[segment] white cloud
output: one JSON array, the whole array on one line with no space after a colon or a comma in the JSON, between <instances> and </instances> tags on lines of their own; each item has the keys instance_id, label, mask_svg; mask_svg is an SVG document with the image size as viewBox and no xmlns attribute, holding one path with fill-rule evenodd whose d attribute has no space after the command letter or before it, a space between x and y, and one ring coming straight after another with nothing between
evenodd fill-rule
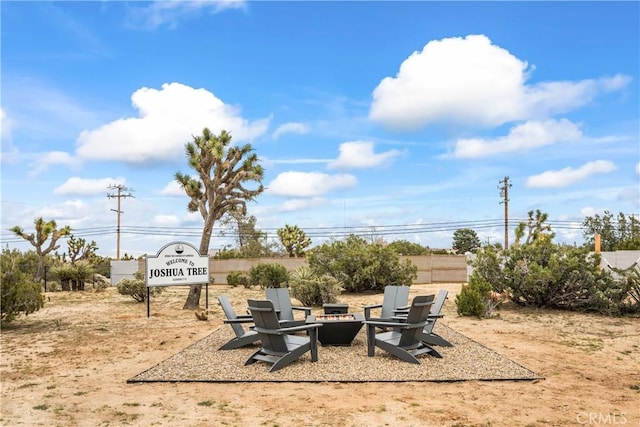
<instances>
[{"instance_id":1,"label":"white cloud","mask_svg":"<svg viewBox=\"0 0 640 427\"><path fill-rule=\"evenodd\" d=\"M617 168L613 163L608 161L599 160L587 163L576 169L569 167L556 171L547 171L541 174L532 176L527 179L526 186L529 187L565 187L582 180L594 174L601 173L609 173Z\"/></svg>"},{"instance_id":2,"label":"white cloud","mask_svg":"<svg viewBox=\"0 0 640 427\"><path fill-rule=\"evenodd\" d=\"M639 161L636 165L635 170L636 174L640 175L640 163Z\"/></svg>"},{"instance_id":3,"label":"white cloud","mask_svg":"<svg viewBox=\"0 0 640 427\"><path fill-rule=\"evenodd\" d=\"M397 150L390 150L386 152L378 154L374 153L374 143L365 141L343 142L339 148L340 154L338 158L328 164L328 168L364 168L377 166L393 159L402 153Z\"/></svg>"},{"instance_id":4,"label":"white cloud","mask_svg":"<svg viewBox=\"0 0 640 427\"><path fill-rule=\"evenodd\" d=\"M232 9L246 9L246 4L244 0L162 0L152 2L149 6L143 7L133 7L129 9L128 24L134 27L152 30L166 23L171 28L175 28L179 20L188 18L195 15L201 11L206 10L213 14Z\"/></svg>"},{"instance_id":5,"label":"white cloud","mask_svg":"<svg viewBox=\"0 0 640 427\"><path fill-rule=\"evenodd\" d=\"M463 158L471 158L484 157L502 153L533 149L537 147L549 145L561 142L574 141L582 137L582 133L577 125L565 119L558 120L550 120L542 122L532 121L517 125L511 128L507 136L492 139L474 138L457 140L453 156Z\"/></svg>"},{"instance_id":6,"label":"white cloud","mask_svg":"<svg viewBox=\"0 0 640 427\"><path fill-rule=\"evenodd\" d=\"M580 212L584 217L590 216L594 216L597 212L593 207L585 207L581 209Z\"/></svg>"},{"instance_id":7,"label":"white cloud","mask_svg":"<svg viewBox=\"0 0 640 427\"><path fill-rule=\"evenodd\" d=\"M74 168L78 167L81 163L79 159L66 152L55 151L35 155L33 160L29 165L30 169L29 176L34 177L48 170L50 166L57 165L65 165Z\"/></svg>"},{"instance_id":8,"label":"white cloud","mask_svg":"<svg viewBox=\"0 0 640 427\"><path fill-rule=\"evenodd\" d=\"M287 133L305 134L309 132L309 128L306 124L294 122L290 122L282 125L277 128L272 135L273 139L277 139L284 134Z\"/></svg>"},{"instance_id":9,"label":"white cloud","mask_svg":"<svg viewBox=\"0 0 640 427\"><path fill-rule=\"evenodd\" d=\"M191 135L200 135L204 127L209 127L212 132L217 133L224 129L230 131L234 141L250 141L266 132L271 118L262 119L250 122L240 116L238 109L225 104L212 93L205 89L197 89L178 83L162 84L161 90L146 87L138 90L131 97L133 105L139 112L139 117L125 118L106 124L97 129L83 132L79 135L77 153L80 158L94 160L109 160L136 163L167 160L183 154L185 143L192 141Z\"/></svg>"},{"instance_id":10,"label":"white cloud","mask_svg":"<svg viewBox=\"0 0 640 427\"><path fill-rule=\"evenodd\" d=\"M317 197L334 190L338 190L355 186L358 180L352 175L348 174L342 174L332 175L316 172L302 172L290 171L279 174L267 187L264 193L277 196L300 197Z\"/></svg>"},{"instance_id":11,"label":"white cloud","mask_svg":"<svg viewBox=\"0 0 640 427\"><path fill-rule=\"evenodd\" d=\"M592 79L575 82L568 81L546 82L530 85L525 84L534 68L506 50L493 44L489 38L483 35L470 35L463 38L458 37L431 41L425 45L421 52L415 52L402 63L396 77L385 77L374 90L369 117L389 127L399 129L416 129L433 122L448 122L486 126L497 126L511 121L546 118L552 114L569 111L587 103L600 92L617 90L627 85L631 78L620 75L609 78Z\"/></svg>"},{"instance_id":12,"label":"white cloud","mask_svg":"<svg viewBox=\"0 0 640 427\"><path fill-rule=\"evenodd\" d=\"M71 177L62 185L54 189L53 194L56 195L62 195L66 196L71 195L90 195L104 193L106 194L109 190L109 187L115 185L126 185L126 179L122 177L112 178L111 177L98 179L85 179L77 177Z\"/></svg>"},{"instance_id":13,"label":"white cloud","mask_svg":"<svg viewBox=\"0 0 640 427\"><path fill-rule=\"evenodd\" d=\"M326 203L325 199L318 197L312 197L314 198L295 199L291 199L284 202L282 206L281 211L285 212L296 211L320 206Z\"/></svg>"},{"instance_id":14,"label":"white cloud","mask_svg":"<svg viewBox=\"0 0 640 427\"><path fill-rule=\"evenodd\" d=\"M161 195L166 196L183 196L187 197L185 192L177 181L173 180L168 183L160 192Z\"/></svg>"}]
</instances>

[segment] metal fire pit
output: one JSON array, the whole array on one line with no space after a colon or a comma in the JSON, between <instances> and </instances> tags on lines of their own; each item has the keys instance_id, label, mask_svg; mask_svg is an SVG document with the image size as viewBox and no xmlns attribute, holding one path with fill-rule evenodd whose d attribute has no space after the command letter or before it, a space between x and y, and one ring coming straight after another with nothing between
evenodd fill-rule
<instances>
[{"instance_id":1,"label":"metal fire pit","mask_svg":"<svg viewBox=\"0 0 640 427\"><path fill-rule=\"evenodd\" d=\"M311 315L306 318L306 323L319 323L324 325L318 329L318 339L323 346L329 345L340 346L350 346L353 340L363 325L364 316L358 312L354 314L339 314L317 315Z\"/></svg>"}]
</instances>

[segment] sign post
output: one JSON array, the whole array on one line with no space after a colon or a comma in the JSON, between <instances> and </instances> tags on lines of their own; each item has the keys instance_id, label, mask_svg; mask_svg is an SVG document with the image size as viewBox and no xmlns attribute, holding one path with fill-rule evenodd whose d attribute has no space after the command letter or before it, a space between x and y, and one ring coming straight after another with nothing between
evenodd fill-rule
<instances>
[{"instance_id":1,"label":"sign post","mask_svg":"<svg viewBox=\"0 0 640 427\"><path fill-rule=\"evenodd\" d=\"M155 256L146 255L145 260L145 272L147 291L147 317L150 317L150 287L163 286L175 286L199 284L206 284L206 303L208 309L208 284L210 279L209 266L209 256L200 254L198 250L192 244L185 242L172 242L162 247Z\"/></svg>"}]
</instances>

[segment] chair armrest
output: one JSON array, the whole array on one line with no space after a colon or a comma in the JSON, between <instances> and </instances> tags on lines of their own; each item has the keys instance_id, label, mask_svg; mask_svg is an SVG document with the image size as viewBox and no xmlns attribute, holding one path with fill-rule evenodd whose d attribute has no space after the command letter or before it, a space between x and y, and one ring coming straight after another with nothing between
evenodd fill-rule
<instances>
[{"instance_id":1,"label":"chair armrest","mask_svg":"<svg viewBox=\"0 0 640 427\"><path fill-rule=\"evenodd\" d=\"M372 325L385 328L394 327L402 329L406 329L419 328L423 327L430 322L426 321L421 322L408 324L405 322L394 322L388 321L384 319L375 319L371 320L367 320L363 321L363 325L364 324Z\"/></svg>"},{"instance_id":2,"label":"chair armrest","mask_svg":"<svg viewBox=\"0 0 640 427\"><path fill-rule=\"evenodd\" d=\"M241 315L236 315L236 318L241 319L252 319L252 315L250 314L243 314Z\"/></svg>"},{"instance_id":3,"label":"chair armrest","mask_svg":"<svg viewBox=\"0 0 640 427\"><path fill-rule=\"evenodd\" d=\"M305 317L311 315L311 310L313 310L309 307L297 306L292 306L293 311L294 310L298 310L306 312L305 313Z\"/></svg>"},{"instance_id":4,"label":"chair armrest","mask_svg":"<svg viewBox=\"0 0 640 427\"><path fill-rule=\"evenodd\" d=\"M404 306L400 306L395 309L397 311L410 311L408 310L412 307L410 305L406 305Z\"/></svg>"},{"instance_id":5,"label":"chair armrest","mask_svg":"<svg viewBox=\"0 0 640 427\"><path fill-rule=\"evenodd\" d=\"M226 324L247 323L254 323L254 322L253 318L239 318L235 319L223 319L223 322Z\"/></svg>"},{"instance_id":6,"label":"chair armrest","mask_svg":"<svg viewBox=\"0 0 640 427\"><path fill-rule=\"evenodd\" d=\"M312 324L307 324L294 327L281 328L277 329L266 329L257 327L253 329L257 332L269 334L274 335L284 335L296 332L317 328L324 325L317 323Z\"/></svg>"},{"instance_id":7,"label":"chair armrest","mask_svg":"<svg viewBox=\"0 0 640 427\"><path fill-rule=\"evenodd\" d=\"M382 304L377 304L373 305L367 305L363 307L364 309L364 315L365 319L370 319L371 311L372 309L381 308L382 308Z\"/></svg>"}]
</instances>

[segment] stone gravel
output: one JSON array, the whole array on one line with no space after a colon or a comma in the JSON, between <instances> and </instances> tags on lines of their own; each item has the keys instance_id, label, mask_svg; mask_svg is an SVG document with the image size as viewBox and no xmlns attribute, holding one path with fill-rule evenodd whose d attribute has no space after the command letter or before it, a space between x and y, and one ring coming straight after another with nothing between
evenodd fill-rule
<instances>
[{"instance_id":1,"label":"stone gravel","mask_svg":"<svg viewBox=\"0 0 640 427\"><path fill-rule=\"evenodd\" d=\"M244 367L244 363L259 347L259 343L239 349L229 350L217 350L234 335L227 325L218 326L211 334L164 361L131 378L127 382L386 382L431 381L500 380L535 380L541 378L532 371L438 322L435 331L455 346L451 347L435 347L443 357L439 359L429 355L419 356L421 363L416 365L402 361L377 348L374 357L367 357L366 334L364 326L349 347L330 346L319 346L319 360L313 364L309 353L281 370L272 373L268 372L270 365L260 362Z\"/></svg>"}]
</instances>

